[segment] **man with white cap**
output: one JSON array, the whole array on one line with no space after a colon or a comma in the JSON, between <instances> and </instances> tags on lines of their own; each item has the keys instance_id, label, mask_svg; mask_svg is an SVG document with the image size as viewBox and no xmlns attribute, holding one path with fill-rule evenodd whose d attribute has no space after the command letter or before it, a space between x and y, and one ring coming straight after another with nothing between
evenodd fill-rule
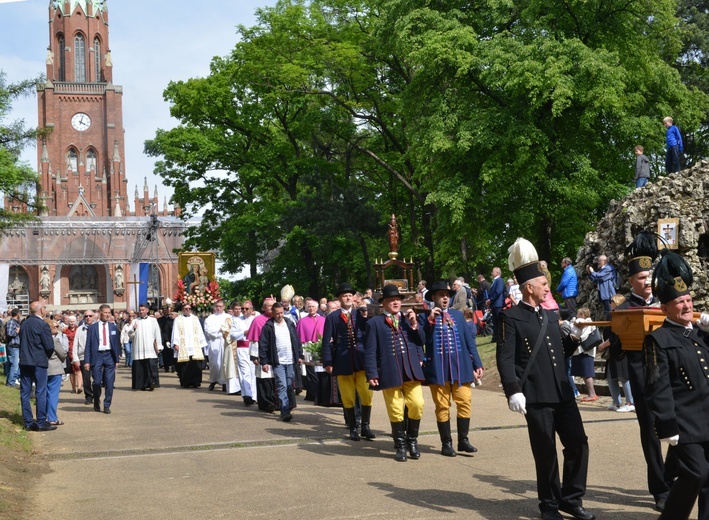
<instances>
[{"instance_id":1,"label":"man with white cap","mask_svg":"<svg viewBox=\"0 0 709 520\"><path fill-rule=\"evenodd\" d=\"M589 452L588 442L574 395L565 372L565 352L557 315L541 307L550 290L548 282L533 245L521 237L510 248L509 266L519 282L522 298L519 304L503 311L500 315L500 328L497 346L497 365L510 410L524 414L528 426L529 436L537 474L537 487L541 517L545 520L563 520L560 510L579 520L594 520L595 516L582 507L582 498L585 494ZM556 446L557 434L563 445L563 485L560 481Z\"/></svg>"}]
</instances>

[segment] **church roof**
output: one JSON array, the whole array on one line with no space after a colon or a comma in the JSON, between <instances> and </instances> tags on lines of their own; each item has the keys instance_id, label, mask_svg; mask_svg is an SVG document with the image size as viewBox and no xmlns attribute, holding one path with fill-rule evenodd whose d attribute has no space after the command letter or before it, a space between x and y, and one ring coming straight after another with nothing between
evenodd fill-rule
<instances>
[{"instance_id":1,"label":"church roof","mask_svg":"<svg viewBox=\"0 0 709 520\"><path fill-rule=\"evenodd\" d=\"M66 13L64 10L65 4L65 0L52 0L51 3L55 8L60 10L64 16L71 16L75 7L78 5L82 7L84 13L88 13L88 4L92 4L94 14L101 10L107 9L107 0L69 0L69 9Z\"/></svg>"}]
</instances>

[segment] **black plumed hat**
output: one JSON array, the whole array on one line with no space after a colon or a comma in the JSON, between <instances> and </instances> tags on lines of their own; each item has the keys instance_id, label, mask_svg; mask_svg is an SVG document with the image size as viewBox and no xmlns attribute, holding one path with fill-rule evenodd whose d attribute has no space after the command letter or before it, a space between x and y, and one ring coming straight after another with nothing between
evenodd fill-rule
<instances>
[{"instance_id":1,"label":"black plumed hat","mask_svg":"<svg viewBox=\"0 0 709 520\"><path fill-rule=\"evenodd\" d=\"M684 295L689 294L693 281L693 274L691 268L687 262L682 256L667 249L663 249L660 254L661 257L653 272L652 283L653 294L664 304L668 303L677 298Z\"/></svg>"},{"instance_id":2,"label":"black plumed hat","mask_svg":"<svg viewBox=\"0 0 709 520\"><path fill-rule=\"evenodd\" d=\"M636 235L633 241L626 249L625 256L630 259L628 264L629 276L632 276L640 272L646 271L650 271L653 263L658 255L656 239L656 235L648 231L643 230Z\"/></svg>"}]
</instances>

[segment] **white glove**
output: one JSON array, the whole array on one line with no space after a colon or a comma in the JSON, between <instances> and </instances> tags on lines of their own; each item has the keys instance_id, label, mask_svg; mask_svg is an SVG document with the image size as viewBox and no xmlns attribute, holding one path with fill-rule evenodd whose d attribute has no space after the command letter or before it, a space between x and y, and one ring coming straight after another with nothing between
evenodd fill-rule
<instances>
[{"instance_id":1,"label":"white glove","mask_svg":"<svg viewBox=\"0 0 709 520\"><path fill-rule=\"evenodd\" d=\"M519 392L514 394L509 397L508 401L509 409L514 412L522 413L524 415L527 413L526 408L526 398L523 393Z\"/></svg>"},{"instance_id":2,"label":"white glove","mask_svg":"<svg viewBox=\"0 0 709 520\"><path fill-rule=\"evenodd\" d=\"M709 314L705 313L702 313L699 320L698 325L701 330L705 332L709 332Z\"/></svg>"},{"instance_id":3,"label":"white glove","mask_svg":"<svg viewBox=\"0 0 709 520\"><path fill-rule=\"evenodd\" d=\"M661 439L660 438L661 442L665 442L669 444L671 446L676 446L678 443L679 439L679 435L675 435L670 437Z\"/></svg>"}]
</instances>

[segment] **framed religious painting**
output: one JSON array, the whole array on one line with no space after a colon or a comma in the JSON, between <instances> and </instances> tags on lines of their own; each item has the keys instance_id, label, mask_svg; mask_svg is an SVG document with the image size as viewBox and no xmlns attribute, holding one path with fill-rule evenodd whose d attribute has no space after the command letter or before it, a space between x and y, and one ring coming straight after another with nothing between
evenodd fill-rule
<instances>
[{"instance_id":1,"label":"framed religious painting","mask_svg":"<svg viewBox=\"0 0 709 520\"><path fill-rule=\"evenodd\" d=\"M178 254L178 275L185 285L185 292L192 295L196 289L206 287L209 283L215 279L215 254L210 252L205 253L201 252L183 252Z\"/></svg>"},{"instance_id":2,"label":"framed religious painting","mask_svg":"<svg viewBox=\"0 0 709 520\"><path fill-rule=\"evenodd\" d=\"M666 247L669 249L674 250L678 249L679 233L679 218L668 218L664 219L658 219L658 223L657 232L660 238L658 241L658 249L662 249Z\"/></svg>"}]
</instances>

